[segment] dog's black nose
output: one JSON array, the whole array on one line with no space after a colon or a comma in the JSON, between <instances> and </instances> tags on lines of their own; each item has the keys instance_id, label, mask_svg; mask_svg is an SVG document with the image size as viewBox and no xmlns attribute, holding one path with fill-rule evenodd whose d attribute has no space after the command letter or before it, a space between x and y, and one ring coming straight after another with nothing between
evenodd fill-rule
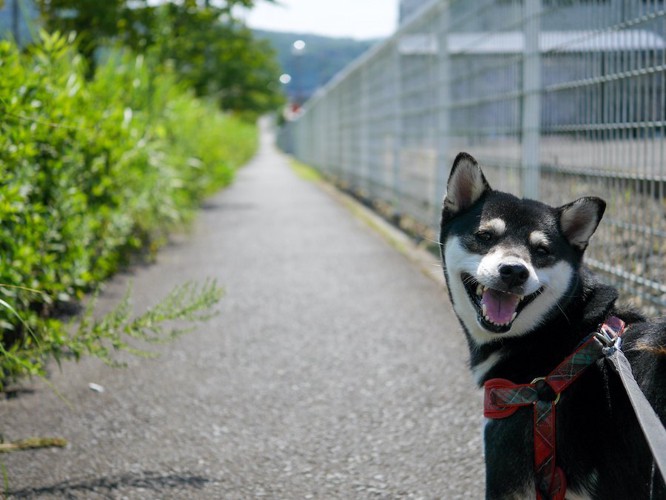
<instances>
[{"instance_id":1,"label":"dog's black nose","mask_svg":"<svg viewBox=\"0 0 666 500\"><path fill-rule=\"evenodd\" d=\"M505 284L509 287L513 287L523 285L529 277L529 271L523 264L502 264L499 268L500 277Z\"/></svg>"}]
</instances>

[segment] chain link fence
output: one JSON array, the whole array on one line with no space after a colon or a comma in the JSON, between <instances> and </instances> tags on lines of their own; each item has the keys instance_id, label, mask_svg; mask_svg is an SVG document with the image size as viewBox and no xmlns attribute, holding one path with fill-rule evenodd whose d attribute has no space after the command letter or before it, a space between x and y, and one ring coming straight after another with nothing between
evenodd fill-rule
<instances>
[{"instance_id":1,"label":"chain link fence","mask_svg":"<svg viewBox=\"0 0 666 500\"><path fill-rule=\"evenodd\" d=\"M394 35L351 64L307 103L301 116L281 129L280 144L288 151L424 238L436 239L441 203L450 166L458 151L466 151L477 157L493 187L559 206L582 195L597 195L608 201L607 213L587 254L587 264L626 293L623 297L650 311L666 305L666 220L665 177L666 7L664 0L438 0L427 2Z\"/></svg>"}]
</instances>

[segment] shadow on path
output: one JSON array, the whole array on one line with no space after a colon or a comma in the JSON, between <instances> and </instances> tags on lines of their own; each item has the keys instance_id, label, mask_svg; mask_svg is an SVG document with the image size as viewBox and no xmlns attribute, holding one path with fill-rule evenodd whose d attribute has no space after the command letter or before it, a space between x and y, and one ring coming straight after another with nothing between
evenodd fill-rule
<instances>
[{"instance_id":1,"label":"shadow on path","mask_svg":"<svg viewBox=\"0 0 666 500\"><path fill-rule=\"evenodd\" d=\"M50 486L34 488L27 488L8 492L9 498L38 498L44 495L55 495L59 498L70 499L80 498L87 493L95 493L99 495L110 495L117 490L131 488L145 490L155 493L176 489L181 490L200 490L212 480L198 475L169 474L165 475L155 472L145 471L140 473L132 473L89 479L75 479L63 481Z\"/></svg>"}]
</instances>

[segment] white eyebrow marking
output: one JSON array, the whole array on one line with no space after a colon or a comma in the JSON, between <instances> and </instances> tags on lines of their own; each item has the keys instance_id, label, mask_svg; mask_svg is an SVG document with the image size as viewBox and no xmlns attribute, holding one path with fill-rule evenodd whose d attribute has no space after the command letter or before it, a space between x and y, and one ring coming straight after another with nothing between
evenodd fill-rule
<instances>
[{"instance_id":1,"label":"white eyebrow marking","mask_svg":"<svg viewBox=\"0 0 666 500\"><path fill-rule=\"evenodd\" d=\"M480 229L492 232L493 233L498 236L502 235L506 230L506 224L503 220L499 218L495 218L481 224Z\"/></svg>"},{"instance_id":2,"label":"white eyebrow marking","mask_svg":"<svg viewBox=\"0 0 666 500\"><path fill-rule=\"evenodd\" d=\"M535 247L542 246L548 246L550 242L546 234L540 231L533 231L529 237L530 244Z\"/></svg>"}]
</instances>

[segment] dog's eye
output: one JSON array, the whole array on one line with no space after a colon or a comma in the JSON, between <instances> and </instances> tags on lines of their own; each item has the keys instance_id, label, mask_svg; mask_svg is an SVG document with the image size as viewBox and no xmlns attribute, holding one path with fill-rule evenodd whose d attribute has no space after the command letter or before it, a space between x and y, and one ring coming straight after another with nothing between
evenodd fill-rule
<instances>
[{"instance_id":1,"label":"dog's eye","mask_svg":"<svg viewBox=\"0 0 666 500\"><path fill-rule=\"evenodd\" d=\"M493 235L490 231L484 230L479 230L475 235L478 240L484 242L488 242L492 240L493 236Z\"/></svg>"},{"instance_id":2,"label":"dog's eye","mask_svg":"<svg viewBox=\"0 0 666 500\"><path fill-rule=\"evenodd\" d=\"M544 257L549 256L551 253L549 248L543 245L539 245L534 250L537 256Z\"/></svg>"}]
</instances>

